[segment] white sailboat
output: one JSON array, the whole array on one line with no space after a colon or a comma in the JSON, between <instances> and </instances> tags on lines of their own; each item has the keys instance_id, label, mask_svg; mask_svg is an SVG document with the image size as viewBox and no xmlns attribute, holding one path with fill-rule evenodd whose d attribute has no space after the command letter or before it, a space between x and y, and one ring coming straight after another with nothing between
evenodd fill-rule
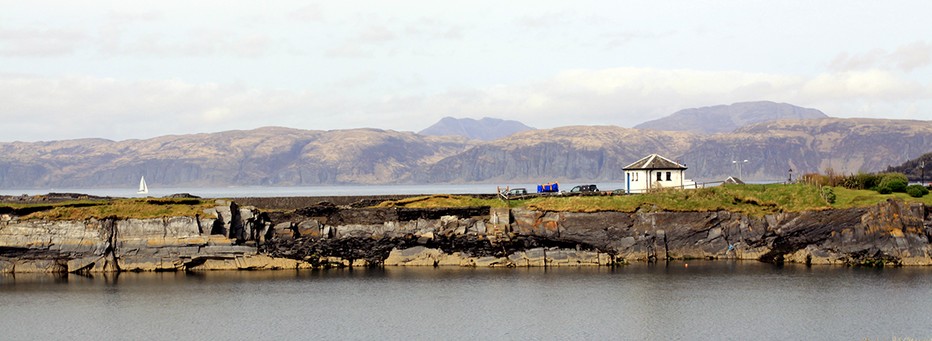
<instances>
[{"instance_id":1,"label":"white sailboat","mask_svg":"<svg viewBox=\"0 0 932 341\"><path fill-rule=\"evenodd\" d=\"M144 178L144 176L142 176L140 180L139 187L137 194L147 194L148 192L148 188Z\"/></svg>"}]
</instances>

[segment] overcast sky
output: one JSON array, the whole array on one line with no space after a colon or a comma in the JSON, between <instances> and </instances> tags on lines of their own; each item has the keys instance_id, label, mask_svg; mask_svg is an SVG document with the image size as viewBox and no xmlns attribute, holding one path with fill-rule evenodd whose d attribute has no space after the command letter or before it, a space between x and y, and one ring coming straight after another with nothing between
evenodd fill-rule
<instances>
[{"instance_id":1,"label":"overcast sky","mask_svg":"<svg viewBox=\"0 0 932 341\"><path fill-rule=\"evenodd\" d=\"M311 3L304 1L0 1L0 141L30 141L98 137L116 140L274 126L321 130L367 127L418 132L446 116L513 119L541 129L569 125L614 125L628 127L687 108L765 99L819 109L831 116L932 120L932 1L681 1L338 1Z\"/></svg>"}]
</instances>

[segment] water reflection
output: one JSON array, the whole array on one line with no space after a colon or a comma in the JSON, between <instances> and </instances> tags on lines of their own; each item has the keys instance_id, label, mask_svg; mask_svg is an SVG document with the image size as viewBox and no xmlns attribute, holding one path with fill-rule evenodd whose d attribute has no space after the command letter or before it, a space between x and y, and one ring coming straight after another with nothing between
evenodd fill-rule
<instances>
[{"instance_id":1,"label":"water reflection","mask_svg":"<svg viewBox=\"0 0 932 341\"><path fill-rule=\"evenodd\" d=\"M607 267L527 268L506 269L406 267L291 271L235 271L96 274L85 276L70 274L0 274L0 327L6 339L60 338L64 335L80 335L84 338L201 338L240 339L252 336L267 338L364 339L406 338L481 339L521 338L546 339L879 339L893 336L927 338L932 319L932 269L911 267L885 269L789 265L780 267L756 262L724 261L692 261ZM70 321L60 326L46 321Z\"/></svg>"}]
</instances>

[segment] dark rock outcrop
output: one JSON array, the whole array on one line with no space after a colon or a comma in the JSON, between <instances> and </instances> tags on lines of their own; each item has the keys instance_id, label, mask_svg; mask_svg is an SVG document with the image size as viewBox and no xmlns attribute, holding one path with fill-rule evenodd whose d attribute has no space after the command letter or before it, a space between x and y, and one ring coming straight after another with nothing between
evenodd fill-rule
<instances>
[{"instance_id":1,"label":"dark rock outcrop","mask_svg":"<svg viewBox=\"0 0 932 341\"><path fill-rule=\"evenodd\" d=\"M0 272L161 271L227 269L303 268L337 266L425 265L430 266L518 266L607 265L637 261L659 261L681 259L745 259L776 263L786 262L880 266L887 265L932 265L932 221L928 207L891 200L871 207L780 213L757 217L726 211L698 212L675 212L659 211L575 213L485 207L436 209L392 208L353 208L325 203L288 213L266 212L225 202L204 215L218 218L109 219L80 221L21 221L6 213L0 220Z\"/></svg>"},{"instance_id":2,"label":"dark rock outcrop","mask_svg":"<svg viewBox=\"0 0 932 341\"><path fill-rule=\"evenodd\" d=\"M449 263L475 266L475 260L485 257L495 258L490 264L505 266L518 264L511 258L530 259L525 255L533 250L556 252L582 252L574 256L594 258L597 265L628 261L655 261L669 259L752 259L775 263L788 261L812 264L932 265L932 222L927 208L920 204L906 204L892 200L872 207L774 214L757 217L726 211L704 212L609 212L587 213L550 212L516 209L480 216L482 210L429 210L418 215L399 215L396 209L347 210L335 208L324 216L291 218L301 220L290 224L318 227L298 237L277 240L267 251L276 256L287 257L291 254L349 260L364 259L369 265L386 263L386 255L400 252L394 261L423 265ZM403 252L416 246L420 251L414 254ZM356 244L364 245L365 253L354 249ZM539 265L548 265L548 256L544 255ZM503 227L496 220L507 222Z\"/></svg>"}]
</instances>

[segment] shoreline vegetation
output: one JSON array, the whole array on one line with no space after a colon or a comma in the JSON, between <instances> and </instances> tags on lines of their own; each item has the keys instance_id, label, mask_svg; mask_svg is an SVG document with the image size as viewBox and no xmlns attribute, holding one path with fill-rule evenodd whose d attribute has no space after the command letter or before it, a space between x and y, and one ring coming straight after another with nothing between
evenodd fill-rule
<instances>
[{"instance_id":1,"label":"shoreline vegetation","mask_svg":"<svg viewBox=\"0 0 932 341\"><path fill-rule=\"evenodd\" d=\"M662 190L650 193L629 195L545 196L513 200L492 199L467 195L428 195L383 201L371 206L379 208L403 207L408 208L463 208L470 207L519 208L549 212L571 212L576 213L657 211L692 212L728 211L757 217L776 213L814 211L868 207L891 199L907 203L918 202L932 207L932 196L927 195L917 198L905 193L896 192L883 194L875 190L851 189L840 186L823 186L798 183L794 184L750 184L740 185L728 184L714 187L684 190ZM0 214L13 214L22 220L39 219L52 220L119 219L141 219L197 215L214 206L214 199L186 198L85 198L55 202L0 202ZM825 188L830 188L834 198L828 201L824 196ZM269 208L257 207L264 210Z\"/></svg>"}]
</instances>

